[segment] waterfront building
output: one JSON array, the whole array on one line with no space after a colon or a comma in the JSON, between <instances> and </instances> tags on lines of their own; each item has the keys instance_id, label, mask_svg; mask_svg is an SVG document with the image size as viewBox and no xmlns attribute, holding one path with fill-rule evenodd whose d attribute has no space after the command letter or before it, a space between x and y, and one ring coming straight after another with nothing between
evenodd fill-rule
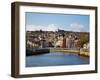
<instances>
[{"instance_id":1,"label":"waterfront building","mask_svg":"<svg viewBox=\"0 0 100 80\"><path fill-rule=\"evenodd\" d=\"M74 44L74 48L79 48L79 44L78 46L79 41L77 37L75 37Z\"/></svg>"},{"instance_id":2,"label":"waterfront building","mask_svg":"<svg viewBox=\"0 0 100 80\"><path fill-rule=\"evenodd\" d=\"M88 51L90 47L89 43L85 44L83 46L84 49L88 49Z\"/></svg>"},{"instance_id":3,"label":"waterfront building","mask_svg":"<svg viewBox=\"0 0 100 80\"><path fill-rule=\"evenodd\" d=\"M67 39L66 37L66 48L73 48L74 42L74 40L70 34Z\"/></svg>"},{"instance_id":4,"label":"waterfront building","mask_svg":"<svg viewBox=\"0 0 100 80\"><path fill-rule=\"evenodd\" d=\"M56 42L55 47L61 47L62 44L62 40L60 39Z\"/></svg>"},{"instance_id":5,"label":"waterfront building","mask_svg":"<svg viewBox=\"0 0 100 80\"><path fill-rule=\"evenodd\" d=\"M63 38L62 44L62 48L66 48L66 38Z\"/></svg>"},{"instance_id":6,"label":"waterfront building","mask_svg":"<svg viewBox=\"0 0 100 80\"><path fill-rule=\"evenodd\" d=\"M63 37L62 42L61 48L66 48L66 39L65 34L62 34Z\"/></svg>"},{"instance_id":7,"label":"waterfront building","mask_svg":"<svg viewBox=\"0 0 100 80\"><path fill-rule=\"evenodd\" d=\"M55 45L55 47L60 47L61 49L63 41L63 37L60 35L56 38L58 39Z\"/></svg>"}]
</instances>

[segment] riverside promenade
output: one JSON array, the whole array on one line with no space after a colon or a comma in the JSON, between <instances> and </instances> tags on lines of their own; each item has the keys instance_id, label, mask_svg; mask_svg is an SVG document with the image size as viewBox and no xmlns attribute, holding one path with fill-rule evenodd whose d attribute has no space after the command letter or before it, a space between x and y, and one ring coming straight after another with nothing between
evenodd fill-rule
<instances>
[{"instance_id":1,"label":"riverside promenade","mask_svg":"<svg viewBox=\"0 0 100 80\"><path fill-rule=\"evenodd\" d=\"M27 49L26 52L26 56L37 55L48 53L52 53L51 54L54 52L62 52L67 54L68 53L72 53L73 54L74 53L82 56L86 56L89 57L90 55L89 56L89 51L84 49L72 48L36 48L34 49Z\"/></svg>"}]
</instances>

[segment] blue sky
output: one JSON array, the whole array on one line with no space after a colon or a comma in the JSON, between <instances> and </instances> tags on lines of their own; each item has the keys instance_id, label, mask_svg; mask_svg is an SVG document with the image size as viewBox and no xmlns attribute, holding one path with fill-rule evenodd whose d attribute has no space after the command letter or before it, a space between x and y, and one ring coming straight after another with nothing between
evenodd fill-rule
<instances>
[{"instance_id":1,"label":"blue sky","mask_svg":"<svg viewBox=\"0 0 100 80\"><path fill-rule=\"evenodd\" d=\"M26 12L25 18L26 24L26 30L34 30L32 31L36 30L40 30L40 29L48 31L54 31L59 29L63 29L68 31L72 31L85 32L89 32L89 15L78 15L74 14L76 15L72 14L61 14L47 13L38 13L30 12Z\"/></svg>"}]
</instances>

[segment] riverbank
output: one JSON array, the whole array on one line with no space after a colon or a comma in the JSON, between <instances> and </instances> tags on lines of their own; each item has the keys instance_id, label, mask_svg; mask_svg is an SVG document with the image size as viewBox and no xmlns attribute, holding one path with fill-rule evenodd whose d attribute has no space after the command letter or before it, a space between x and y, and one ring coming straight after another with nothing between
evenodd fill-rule
<instances>
[{"instance_id":1,"label":"riverbank","mask_svg":"<svg viewBox=\"0 0 100 80\"><path fill-rule=\"evenodd\" d=\"M88 57L90 56L89 51L88 49L81 48L80 51L80 55Z\"/></svg>"},{"instance_id":2,"label":"riverbank","mask_svg":"<svg viewBox=\"0 0 100 80\"><path fill-rule=\"evenodd\" d=\"M26 49L26 56L37 55L38 55L46 53L50 53L50 49Z\"/></svg>"},{"instance_id":3,"label":"riverbank","mask_svg":"<svg viewBox=\"0 0 100 80\"><path fill-rule=\"evenodd\" d=\"M62 52L67 54L68 53L73 53L83 56L89 57L90 55L89 56L89 51L88 51L84 49L67 49L63 48L65 49L59 48L41 48L43 49L39 48L41 49L27 49L26 52L26 56L37 55L48 53L58 52Z\"/></svg>"},{"instance_id":4,"label":"riverbank","mask_svg":"<svg viewBox=\"0 0 100 80\"><path fill-rule=\"evenodd\" d=\"M57 49L50 49L50 52L58 52L71 53L79 53L81 51L77 50L63 50L59 49L61 50Z\"/></svg>"}]
</instances>

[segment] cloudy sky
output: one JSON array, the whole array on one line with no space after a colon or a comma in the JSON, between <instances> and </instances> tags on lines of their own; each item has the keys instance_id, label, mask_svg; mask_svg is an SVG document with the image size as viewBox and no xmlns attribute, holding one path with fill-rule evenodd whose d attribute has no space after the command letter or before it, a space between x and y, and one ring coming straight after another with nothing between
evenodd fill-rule
<instances>
[{"instance_id":1,"label":"cloudy sky","mask_svg":"<svg viewBox=\"0 0 100 80\"><path fill-rule=\"evenodd\" d=\"M44 13L36 13L32 12L34 13L30 12L26 12L25 19L26 23L25 21L26 25L26 31L30 31L41 30L39 29L46 31L58 31L56 30L60 29L68 31L72 31L83 32L89 32L89 16L87 15L76 15L72 14L74 15L70 14L58 14Z\"/></svg>"}]
</instances>

